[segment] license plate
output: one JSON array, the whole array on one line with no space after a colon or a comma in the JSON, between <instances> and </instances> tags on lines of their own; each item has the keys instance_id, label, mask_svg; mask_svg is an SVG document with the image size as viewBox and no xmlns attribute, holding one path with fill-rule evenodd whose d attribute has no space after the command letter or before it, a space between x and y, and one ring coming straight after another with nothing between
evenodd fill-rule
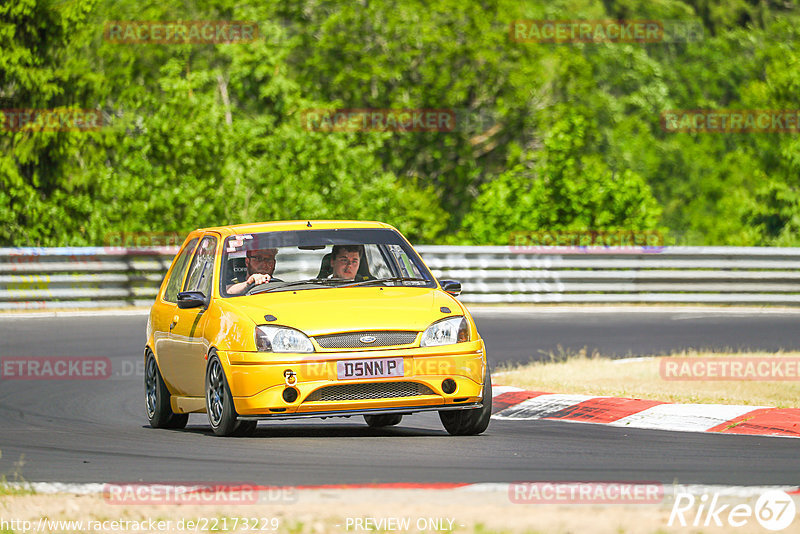
<instances>
[{"instance_id":1,"label":"license plate","mask_svg":"<svg viewBox=\"0 0 800 534\"><path fill-rule=\"evenodd\" d=\"M346 379L379 378L392 377L401 377L404 375L403 366L403 357L398 358L371 359L361 360L349 360L337 362L337 376L339 380Z\"/></svg>"}]
</instances>

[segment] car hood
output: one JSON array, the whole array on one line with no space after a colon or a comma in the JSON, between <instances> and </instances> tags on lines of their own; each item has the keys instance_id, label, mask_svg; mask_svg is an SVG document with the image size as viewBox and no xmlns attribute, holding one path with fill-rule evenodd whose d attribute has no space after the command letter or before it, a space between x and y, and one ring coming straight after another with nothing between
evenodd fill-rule
<instances>
[{"instance_id":1,"label":"car hood","mask_svg":"<svg viewBox=\"0 0 800 534\"><path fill-rule=\"evenodd\" d=\"M263 293L250 296L225 299L226 304L252 320L257 324L272 324L296 328L311 336L337 332L376 330L405 330L422 331L435 321L449 316L463 314L462 310L455 299L439 289L400 287L372 287L364 288L355 287L351 288L331 288ZM268 323L263 317L267 314L275 316L276 320ZM448 307L452 313L441 312L441 307Z\"/></svg>"}]
</instances>

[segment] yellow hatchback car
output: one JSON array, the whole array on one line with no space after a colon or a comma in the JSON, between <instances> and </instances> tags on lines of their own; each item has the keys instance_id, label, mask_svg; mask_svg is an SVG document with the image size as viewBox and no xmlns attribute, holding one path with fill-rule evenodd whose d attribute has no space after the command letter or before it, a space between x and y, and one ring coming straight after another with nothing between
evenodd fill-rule
<instances>
[{"instance_id":1,"label":"yellow hatchback car","mask_svg":"<svg viewBox=\"0 0 800 534\"><path fill-rule=\"evenodd\" d=\"M455 298L462 290L458 281L437 281L407 240L394 227L378 222L348 221L282 221L193 230L186 239L166 275L149 315L145 353L145 393L147 414L152 428L184 428L190 413L206 413L216 435L249 435L260 420L363 415L369 427L397 425L405 414L436 410L446 431L454 435L478 435L487 428L491 413L492 391L485 346L467 309Z\"/></svg>"}]
</instances>

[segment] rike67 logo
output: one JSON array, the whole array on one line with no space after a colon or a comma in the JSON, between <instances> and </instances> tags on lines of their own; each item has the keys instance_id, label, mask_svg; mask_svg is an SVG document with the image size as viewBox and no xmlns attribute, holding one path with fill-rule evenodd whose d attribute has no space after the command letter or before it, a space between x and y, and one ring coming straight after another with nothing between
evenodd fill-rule
<instances>
[{"instance_id":1,"label":"rike67 logo","mask_svg":"<svg viewBox=\"0 0 800 534\"><path fill-rule=\"evenodd\" d=\"M791 525L796 515L796 506L792 496L781 490L769 490L760 495L754 505L739 503L723 503L719 493L697 495L687 492L677 492L668 522L668 526L719 527L732 527L736 528L751 525L753 520L769 531L781 531Z\"/></svg>"}]
</instances>

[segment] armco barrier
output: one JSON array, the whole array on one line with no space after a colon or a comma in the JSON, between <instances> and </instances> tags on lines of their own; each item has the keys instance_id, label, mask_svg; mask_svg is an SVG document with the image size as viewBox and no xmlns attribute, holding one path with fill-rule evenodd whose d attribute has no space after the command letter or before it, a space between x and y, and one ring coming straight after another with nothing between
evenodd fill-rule
<instances>
[{"instance_id":1,"label":"armco barrier","mask_svg":"<svg viewBox=\"0 0 800 534\"><path fill-rule=\"evenodd\" d=\"M0 309L88 308L150 305L177 249L176 247L125 248L119 247L80 247L76 248L0 248Z\"/></svg>"},{"instance_id":2,"label":"armco barrier","mask_svg":"<svg viewBox=\"0 0 800 534\"><path fill-rule=\"evenodd\" d=\"M709 303L800 305L800 248L734 247L656 247L647 249L605 248L537 248L535 253L527 253L501 246L482 247L418 246L418 250L438 279L458 279L463 285L462 301L472 303ZM0 248L0 309L84 308L150 305L177 249L173 247L147 248L87 247L81 248ZM314 268L283 254L278 269L305 273Z\"/></svg>"}]
</instances>

